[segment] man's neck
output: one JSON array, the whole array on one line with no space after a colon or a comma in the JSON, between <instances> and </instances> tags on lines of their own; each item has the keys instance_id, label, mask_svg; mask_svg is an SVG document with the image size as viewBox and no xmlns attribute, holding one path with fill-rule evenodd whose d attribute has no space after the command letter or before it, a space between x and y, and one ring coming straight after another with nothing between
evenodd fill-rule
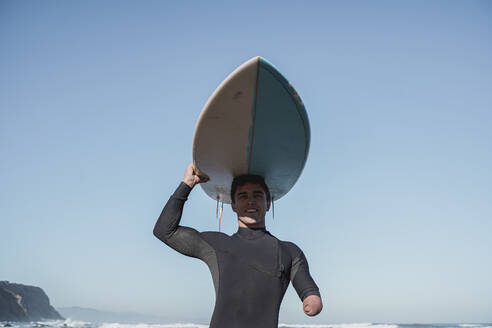
<instances>
[{"instance_id":1,"label":"man's neck","mask_svg":"<svg viewBox=\"0 0 492 328\"><path fill-rule=\"evenodd\" d=\"M264 228L265 228L265 224L264 223L260 224L252 224L248 225L246 224L240 220L238 220L238 224L239 228L257 229Z\"/></svg>"}]
</instances>

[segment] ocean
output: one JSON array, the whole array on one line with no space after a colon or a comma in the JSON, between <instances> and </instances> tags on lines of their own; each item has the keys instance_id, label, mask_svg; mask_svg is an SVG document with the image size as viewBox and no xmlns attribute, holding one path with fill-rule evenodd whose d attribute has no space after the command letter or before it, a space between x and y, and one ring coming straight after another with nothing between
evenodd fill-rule
<instances>
[{"instance_id":1,"label":"ocean","mask_svg":"<svg viewBox=\"0 0 492 328\"><path fill-rule=\"evenodd\" d=\"M159 324L126 324L113 322L111 323L95 323L66 319L68 320L42 321L25 323L13 322L0 322L0 328L6 327L15 328L208 328L208 325L189 323ZM287 328L492 328L492 323L462 323L448 324L444 323L436 324L406 324L384 323L358 323L336 324L292 324L280 323L278 327Z\"/></svg>"}]
</instances>

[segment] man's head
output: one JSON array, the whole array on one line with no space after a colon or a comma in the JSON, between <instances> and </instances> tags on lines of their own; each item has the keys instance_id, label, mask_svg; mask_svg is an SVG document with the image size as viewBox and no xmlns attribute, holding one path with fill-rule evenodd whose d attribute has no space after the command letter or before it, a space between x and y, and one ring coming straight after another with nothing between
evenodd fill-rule
<instances>
[{"instance_id":1,"label":"man's head","mask_svg":"<svg viewBox=\"0 0 492 328\"><path fill-rule=\"evenodd\" d=\"M238 216L239 227L257 228L265 226L265 215L270 207L270 191L263 178L263 177L256 175L244 175L234 178L231 188L231 205L233 210Z\"/></svg>"}]
</instances>

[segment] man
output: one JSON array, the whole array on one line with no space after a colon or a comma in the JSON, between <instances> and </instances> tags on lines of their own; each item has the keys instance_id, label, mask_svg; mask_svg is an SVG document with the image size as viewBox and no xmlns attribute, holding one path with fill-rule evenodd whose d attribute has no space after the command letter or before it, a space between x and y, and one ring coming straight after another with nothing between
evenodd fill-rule
<instances>
[{"instance_id":1,"label":"man","mask_svg":"<svg viewBox=\"0 0 492 328\"><path fill-rule=\"evenodd\" d=\"M276 328L278 324L278 315L281 302L290 280L303 302L303 311L310 316L317 315L323 307L318 288L309 274L308 264L302 252L295 244L278 240L265 229L265 215L270 207L270 195L269 190L262 177L251 175L236 177L231 187L232 210L238 215L238 232L231 236L218 232L199 232L194 229L179 225L184 204L189 194L195 185L207 181L207 177L200 177L191 163L186 169L184 179L166 204L154 228L154 235L169 246L185 255L201 259L207 264L211 272L215 289L216 303L209 328Z\"/></svg>"}]
</instances>

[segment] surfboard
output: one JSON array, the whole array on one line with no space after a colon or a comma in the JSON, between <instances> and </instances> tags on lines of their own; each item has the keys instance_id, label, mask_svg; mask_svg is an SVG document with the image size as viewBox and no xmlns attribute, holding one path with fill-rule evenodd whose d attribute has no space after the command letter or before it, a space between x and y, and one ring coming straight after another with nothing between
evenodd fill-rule
<instances>
[{"instance_id":1,"label":"surfboard","mask_svg":"<svg viewBox=\"0 0 492 328\"><path fill-rule=\"evenodd\" d=\"M207 195L221 202L230 203L230 188L234 177L245 174L254 174L263 176L275 201L281 198L293 187L300 176L307 160L310 143L310 129L308 117L303 103L295 89L275 67L262 57L254 57L237 68L217 87L204 106L196 124L193 141L193 161L199 172L211 178L208 182L200 184Z\"/></svg>"}]
</instances>

